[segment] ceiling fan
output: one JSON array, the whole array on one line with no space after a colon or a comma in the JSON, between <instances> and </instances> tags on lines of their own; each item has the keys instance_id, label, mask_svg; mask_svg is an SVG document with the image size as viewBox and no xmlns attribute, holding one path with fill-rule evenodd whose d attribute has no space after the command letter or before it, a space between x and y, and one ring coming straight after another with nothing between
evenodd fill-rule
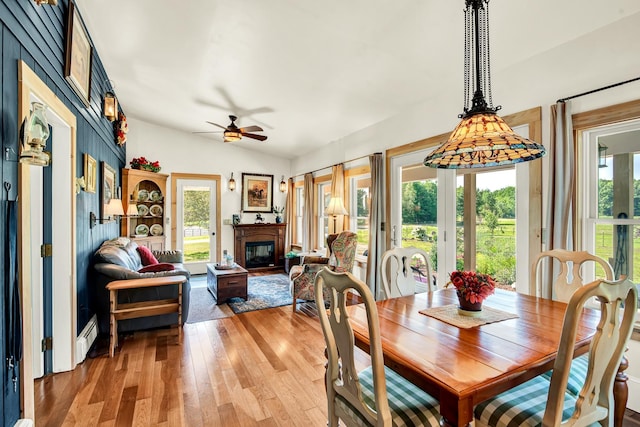
<instances>
[{"instance_id":1,"label":"ceiling fan","mask_svg":"<svg viewBox=\"0 0 640 427\"><path fill-rule=\"evenodd\" d=\"M228 126L224 126L208 121L206 122L225 130L223 132L224 138L224 142L232 142L237 141L245 137L262 141L266 140L267 136L251 133L254 132L259 132L264 130L260 127L255 125L240 128L236 126L235 121L237 117L233 115L229 115L231 122ZM193 132L196 133L214 133L212 132Z\"/></svg>"}]
</instances>

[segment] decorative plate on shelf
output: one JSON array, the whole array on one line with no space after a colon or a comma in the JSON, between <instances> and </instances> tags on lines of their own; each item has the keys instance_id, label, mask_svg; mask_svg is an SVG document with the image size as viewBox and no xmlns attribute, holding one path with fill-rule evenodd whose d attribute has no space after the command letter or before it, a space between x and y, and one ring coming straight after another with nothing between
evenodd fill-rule
<instances>
[{"instance_id":1,"label":"decorative plate on shelf","mask_svg":"<svg viewBox=\"0 0 640 427\"><path fill-rule=\"evenodd\" d=\"M148 236L149 232L149 227L145 224L139 224L135 229L135 234L137 235Z\"/></svg>"},{"instance_id":2,"label":"decorative plate on shelf","mask_svg":"<svg viewBox=\"0 0 640 427\"><path fill-rule=\"evenodd\" d=\"M138 191L137 200L141 202L144 202L149 200L149 195L148 191L143 189Z\"/></svg>"},{"instance_id":3,"label":"decorative plate on shelf","mask_svg":"<svg viewBox=\"0 0 640 427\"><path fill-rule=\"evenodd\" d=\"M150 192L149 195L151 201L159 201L162 199L162 195L160 191L154 190Z\"/></svg>"},{"instance_id":4,"label":"decorative plate on shelf","mask_svg":"<svg viewBox=\"0 0 640 427\"><path fill-rule=\"evenodd\" d=\"M150 231L151 235L156 236L161 236L163 232L163 227L159 224L154 224L150 227Z\"/></svg>"},{"instance_id":5,"label":"decorative plate on shelf","mask_svg":"<svg viewBox=\"0 0 640 427\"><path fill-rule=\"evenodd\" d=\"M152 205L149 210L150 214L153 216L162 216L163 210L162 206L155 204L157 205Z\"/></svg>"},{"instance_id":6,"label":"decorative plate on shelf","mask_svg":"<svg viewBox=\"0 0 640 427\"><path fill-rule=\"evenodd\" d=\"M141 205L137 205L138 215L140 216L144 216L148 215L149 211L149 208L145 205L139 204Z\"/></svg>"}]
</instances>

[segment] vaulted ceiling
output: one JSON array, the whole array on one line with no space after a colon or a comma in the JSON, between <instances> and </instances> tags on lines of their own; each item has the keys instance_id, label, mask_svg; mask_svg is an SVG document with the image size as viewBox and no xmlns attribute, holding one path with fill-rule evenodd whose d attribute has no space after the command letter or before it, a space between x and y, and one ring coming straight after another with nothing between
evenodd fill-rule
<instances>
[{"instance_id":1,"label":"vaulted ceiling","mask_svg":"<svg viewBox=\"0 0 640 427\"><path fill-rule=\"evenodd\" d=\"M227 125L229 113L238 115L238 126L259 125L268 137L265 143L246 139L233 143L275 155L292 158L403 112L444 92L459 100L462 111L463 25L464 0L339 0L318 1L304 0L187 0L175 2L161 2L149 0L75 0L126 115L188 132L218 130L205 121ZM580 0L492 0L490 6L491 54L493 71L505 68L640 11L638 0L612 0L586 3ZM221 134L203 135L221 142ZM450 111L453 118L460 111Z\"/></svg>"}]
</instances>

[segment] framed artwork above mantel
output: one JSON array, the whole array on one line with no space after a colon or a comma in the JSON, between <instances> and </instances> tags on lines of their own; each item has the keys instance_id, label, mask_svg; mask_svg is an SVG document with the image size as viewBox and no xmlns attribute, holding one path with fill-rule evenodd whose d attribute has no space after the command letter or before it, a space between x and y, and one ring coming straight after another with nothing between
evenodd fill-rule
<instances>
[{"instance_id":1,"label":"framed artwork above mantel","mask_svg":"<svg viewBox=\"0 0 640 427\"><path fill-rule=\"evenodd\" d=\"M241 212L252 212L271 213L273 209L273 175L246 173L242 173L242 185Z\"/></svg>"}]
</instances>

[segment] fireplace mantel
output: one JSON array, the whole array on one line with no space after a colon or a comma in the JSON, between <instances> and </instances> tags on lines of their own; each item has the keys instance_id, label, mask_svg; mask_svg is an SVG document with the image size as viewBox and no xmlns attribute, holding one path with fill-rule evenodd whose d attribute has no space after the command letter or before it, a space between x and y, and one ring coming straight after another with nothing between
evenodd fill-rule
<instances>
[{"instance_id":1,"label":"fireplace mantel","mask_svg":"<svg viewBox=\"0 0 640 427\"><path fill-rule=\"evenodd\" d=\"M242 266L246 268L246 261L245 257L246 251L246 242L253 242L274 241L274 257L273 264L266 267L250 268L251 271L269 270L283 268L284 266L284 241L286 224L277 224L242 224L234 225L235 261Z\"/></svg>"}]
</instances>

